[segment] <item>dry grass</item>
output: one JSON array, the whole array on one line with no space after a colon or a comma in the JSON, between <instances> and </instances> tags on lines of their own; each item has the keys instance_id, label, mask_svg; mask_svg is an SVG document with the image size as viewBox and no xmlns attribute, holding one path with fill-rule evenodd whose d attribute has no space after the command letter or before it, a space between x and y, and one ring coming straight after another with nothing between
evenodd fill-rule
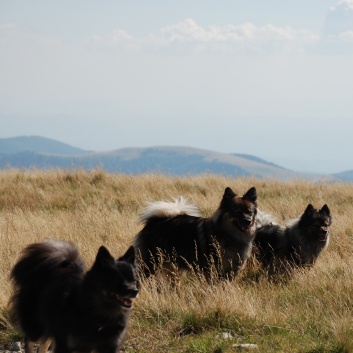
<instances>
[{"instance_id":1,"label":"dry grass","mask_svg":"<svg viewBox=\"0 0 353 353\"><path fill-rule=\"evenodd\" d=\"M322 255L314 269L306 273L300 273L287 285L271 285L262 278L258 281L253 280L253 269L248 268L233 282L225 282L209 285L192 273L183 277L180 286L173 288L165 278L155 277L144 282L134 308L125 347L126 352L234 352L233 343L257 343L259 352L353 352L353 274L352 245L353 223L353 185L341 183L337 184L312 183L299 180L290 182L241 178L234 179L208 175L184 178L176 178L160 175L129 176L108 174L98 170L90 172L54 170L50 172L8 170L0 172L0 278L2 285L0 289L0 304L3 313L0 318L0 338L3 342L18 338L10 326L6 314L6 305L11 292L8 276L22 248L27 244L49 238L75 241L89 266L93 261L98 247L104 243L116 257L124 252L140 228L136 221L146 202L172 198L182 195L199 206L205 216L210 215L218 206L226 186L230 186L235 192L244 193L253 185L257 188L259 206L262 210L273 214L279 222L300 216L309 202L318 208L327 202L333 215L332 236L328 250ZM218 333L229 332L233 339L216 338Z\"/></svg>"}]
</instances>

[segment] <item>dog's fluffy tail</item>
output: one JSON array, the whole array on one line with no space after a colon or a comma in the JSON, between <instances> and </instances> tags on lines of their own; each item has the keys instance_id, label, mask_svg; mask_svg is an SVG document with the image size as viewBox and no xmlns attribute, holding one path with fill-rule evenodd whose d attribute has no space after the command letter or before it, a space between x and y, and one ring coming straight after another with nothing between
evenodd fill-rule
<instances>
[{"instance_id":1,"label":"dog's fluffy tail","mask_svg":"<svg viewBox=\"0 0 353 353\"><path fill-rule=\"evenodd\" d=\"M19 286L21 287L31 285L35 282L44 281L44 282L51 278L64 277L65 274L72 273L78 274L84 272L85 267L82 259L78 252L76 245L72 243L60 241L48 240L44 242L28 245L23 251L22 256L13 268L11 272L11 278L15 286Z\"/></svg>"},{"instance_id":2,"label":"dog's fluffy tail","mask_svg":"<svg viewBox=\"0 0 353 353\"><path fill-rule=\"evenodd\" d=\"M184 214L197 217L201 217L201 213L197 206L188 203L187 199L183 198L184 197L180 197L171 201L164 201L150 202L144 212L140 216L138 220L139 223L146 223L150 219L156 217L158 218L171 217Z\"/></svg>"},{"instance_id":3,"label":"dog's fluffy tail","mask_svg":"<svg viewBox=\"0 0 353 353\"><path fill-rule=\"evenodd\" d=\"M74 244L60 241L49 240L42 242L29 245L23 250L22 255L11 271L10 277L13 284L14 291L9 303L10 319L14 326L26 333L27 338L31 341L48 338L46 332L47 328L38 317L38 313L43 311L46 306L44 302L53 301L60 307L66 292L80 282L85 270L85 267L82 259L78 252L77 248ZM52 299L50 295L56 296Z\"/></svg>"}]
</instances>

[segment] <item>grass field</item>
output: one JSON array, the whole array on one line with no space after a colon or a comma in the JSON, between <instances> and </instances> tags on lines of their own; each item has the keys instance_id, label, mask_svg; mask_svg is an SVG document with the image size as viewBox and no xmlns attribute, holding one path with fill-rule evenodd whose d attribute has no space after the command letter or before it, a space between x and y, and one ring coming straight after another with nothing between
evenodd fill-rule
<instances>
[{"instance_id":1,"label":"grass field","mask_svg":"<svg viewBox=\"0 0 353 353\"><path fill-rule=\"evenodd\" d=\"M140 296L136 299L125 344L125 352L151 352L155 353L178 352L188 353L197 352L236 352L234 344L245 343L258 344L257 352L305 352L309 353L330 352L353 352L353 259L352 255L353 213L353 184L335 183L312 183L299 180L288 182L242 178L234 179L209 175L180 178L158 175L129 176L108 174L98 170L90 172L54 170L46 172L8 170L0 172L0 278L2 285L0 289L0 340L3 344L20 339L20 334L12 329L7 317L6 307L11 292L9 274L23 247L30 243L50 238L74 241L89 266L94 260L98 247L103 244L117 257L125 251L140 228L137 219L148 201L171 199L181 195L200 207L203 216L209 216L218 206L226 185L241 195L252 186L257 187L259 208L274 215L281 222L298 217L309 203L321 208L326 202L330 208L333 218L330 244L313 269L305 273L299 273L287 285L269 284L263 277L258 281L253 280L256 268L248 266L235 281L210 284L192 274L183 277L179 286L173 287L163 277L154 277L142 283Z\"/></svg>"}]
</instances>

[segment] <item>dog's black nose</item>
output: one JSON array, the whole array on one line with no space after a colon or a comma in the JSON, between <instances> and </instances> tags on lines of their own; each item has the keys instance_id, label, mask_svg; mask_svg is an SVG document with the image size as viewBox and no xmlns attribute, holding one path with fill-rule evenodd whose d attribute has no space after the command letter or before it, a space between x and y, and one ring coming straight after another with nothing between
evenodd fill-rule
<instances>
[{"instance_id":1,"label":"dog's black nose","mask_svg":"<svg viewBox=\"0 0 353 353\"><path fill-rule=\"evenodd\" d=\"M138 289L131 289L129 292L129 296L130 294L131 298L135 298L137 297L139 293Z\"/></svg>"},{"instance_id":2,"label":"dog's black nose","mask_svg":"<svg viewBox=\"0 0 353 353\"><path fill-rule=\"evenodd\" d=\"M327 235L328 233L328 229L324 228L321 228L321 234L323 235Z\"/></svg>"},{"instance_id":3,"label":"dog's black nose","mask_svg":"<svg viewBox=\"0 0 353 353\"><path fill-rule=\"evenodd\" d=\"M245 225L250 225L252 221L252 220L248 218L244 218L243 221Z\"/></svg>"}]
</instances>

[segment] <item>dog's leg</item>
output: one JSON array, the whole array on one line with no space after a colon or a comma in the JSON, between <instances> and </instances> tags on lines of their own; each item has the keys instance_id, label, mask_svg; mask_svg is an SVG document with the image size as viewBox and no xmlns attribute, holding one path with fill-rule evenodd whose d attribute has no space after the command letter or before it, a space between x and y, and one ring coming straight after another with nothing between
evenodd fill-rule
<instances>
[{"instance_id":1,"label":"dog's leg","mask_svg":"<svg viewBox=\"0 0 353 353\"><path fill-rule=\"evenodd\" d=\"M39 348L37 353L46 353L49 349L50 345L51 347L52 341L49 339L45 341L40 344Z\"/></svg>"},{"instance_id":2,"label":"dog's leg","mask_svg":"<svg viewBox=\"0 0 353 353\"><path fill-rule=\"evenodd\" d=\"M25 352L28 353L35 353L35 349L36 343L32 341L29 341L27 338L25 341Z\"/></svg>"}]
</instances>

